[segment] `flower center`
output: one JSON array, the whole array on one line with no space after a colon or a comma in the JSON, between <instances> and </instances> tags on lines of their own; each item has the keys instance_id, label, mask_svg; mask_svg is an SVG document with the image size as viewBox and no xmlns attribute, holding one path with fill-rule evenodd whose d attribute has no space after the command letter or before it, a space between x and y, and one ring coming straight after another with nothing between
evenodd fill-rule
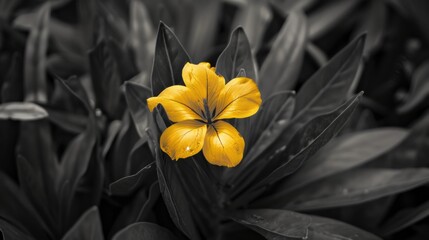
<instances>
[{"instance_id":1,"label":"flower center","mask_svg":"<svg viewBox=\"0 0 429 240\"><path fill-rule=\"evenodd\" d=\"M212 113L211 113L209 108L207 99L203 99L204 109L205 114L204 114L206 118L208 124L212 124L213 123L212 120Z\"/></svg>"}]
</instances>

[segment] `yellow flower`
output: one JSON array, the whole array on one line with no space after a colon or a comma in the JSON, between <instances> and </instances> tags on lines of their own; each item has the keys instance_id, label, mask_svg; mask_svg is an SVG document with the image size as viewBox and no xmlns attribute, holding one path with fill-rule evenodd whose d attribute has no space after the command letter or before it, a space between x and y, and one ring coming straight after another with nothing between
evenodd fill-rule
<instances>
[{"instance_id":1,"label":"yellow flower","mask_svg":"<svg viewBox=\"0 0 429 240\"><path fill-rule=\"evenodd\" d=\"M165 152L174 160L193 156L202 150L207 161L215 165L233 167L240 163L243 157L245 143L243 138L237 130L229 123L220 119L245 118L254 115L258 110L262 102L260 93L257 86L253 80L245 77L234 78L226 84L223 77L215 73L215 69L210 67L209 63L198 63L198 65L187 63L182 70L182 77L185 85L175 85L167 88L158 95L147 100L151 112L159 103L164 107L169 119L175 123L166 129L162 134L160 140L161 149Z\"/></svg>"}]
</instances>

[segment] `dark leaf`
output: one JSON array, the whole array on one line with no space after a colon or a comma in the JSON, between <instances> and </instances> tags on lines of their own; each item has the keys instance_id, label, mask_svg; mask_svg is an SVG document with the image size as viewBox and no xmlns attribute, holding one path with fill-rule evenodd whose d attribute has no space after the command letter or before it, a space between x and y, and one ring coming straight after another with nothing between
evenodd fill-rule
<instances>
[{"instance_id":1,"label":"dark leaf","mask_svg":"<svg viewBox=\"0 0 429 240\"><path fill-rule=\"evenodd\" d=\"M91 159L98 154L95 150L96 144L96 129L95 116L92 110L89 106L88 100L79 94L82 90L82 87L79 82L70 80L64 81L60 79L59 82L72 97L81 102L82 105L86 107L89 117L87 124L86 129L72 140L66 148L61 160L59 167L59 178L56 184L56 188L60 196L60 201L61 217L65 218L69 221L74 221L75 219L71 218L71 214L79 214L81 213L72 212L73 199L76 193L78 185L90 165ZM92 191L91 194L100 194L95 191ZM72 222L65 222L66 226Z\"/></svg>"},{"instance_id":2,"label":"dark leaf","mask_svg":"<svg viewBox=\"0 0 429 240\"><path fill-rule=\"evenodd\" d=\"M134 224L130 225L119 232L113 237L113 240L138 240L142 239L153 240L173 240L177 239L169 230L153 223L145 222L139 222Z\"/></svg>"},{"instance_id":3,"label":"dark leaf","mask_svg":"<svg viewBox=\"0 0 429 240\"><path fill-rule=\"evenodd\" d=\"M133 198L132 202L123 208L123 209L117 218L114 225L111 229L111 233L115 233L121 229L131 224L138 222L151 222L155 221L154 207L160 199L161 196L159 186L157 182L156 182L151 185L148 191L142 188Z\"/></svg>"},{"instance_id":4,"label":"dark leaf","mask_svg":"<svg viewBox=\"0 0 429 240\"><path fill-rule=\"evenodd\" d=\"M163 90L168 87L172 85L176 85L183 84L182 75L182 70L185 64L191 61L188 55L177 38L174 34L171 29L161 22L158 29L155 51L154 65L153 65L151 81L152 83L152 93L155 97Z\"/></svg>"},{"instance_id":5,"label":"dark leaf","mask_svg":"<svg viewBox=\"0 0 429 240\"><path fill-rule=\"evenodd\" d=\"M329 63L318 71L309 79L305 83L301 88L296 97L295 118L301 117L299 122L304 123L318 114L333 110L340 102L344 101L347 97L358 69L361 58L364 45L364 36L361 36L353 41L330 60Z\"/></svg>"},{"instance_id":6,"label":"dark leaf","mask_svg":"<svg viewBox=\"0 0 429 240\"><path fill-rule=\"evenodd\" d=\"M233 31L229 42L227 46L221 54L218 59L216 63L216 72L224 77L226 81L228 81L234 78L239 74L242 69L245 71L246 77L250 78L257 82L258 80L257 74L256 67L254 60L247 37L243 29L240 27Z\"/></svg>"},{"instance_id":7,"label":"dark leaf","mask_svg":"<svg viewBox=\"0 0 429 240\"><path fill-rule=\"evenodd\" d=\"M362 165L378 157L394 148L408 136L408 131L400 129L390 128L378 128L354 133L342 136L333 140L328 144L317 152L317 154L310 158L304 166L287 180L287 188L298 188L310 183L331 175Z\"/></svg>"},{"instance_id":8,"label":"dark leaf","mask_svg":"<svg viewBox=\"0 0 429 240\"><path fill-rule=\"evenodd\" d=\"M238 12L235 17L234 21L233 26L242 26L245 32L249 38L249 42L253 49L257 51L260 47L266 30L273 18L273 14L267 3L264 1L254 1L248 4L244 4L239 8Z\"/></svg>"},{"instance_id":9,"label":"dark leaf","mask_svg":"<svg viewBox=\"0 0 429 240\"><path fill-rule=\"evenodd\" d=\"M35 101L41 103L45 103L48 101L47 92L46 67L46 55L48 46L49 28L49 23L51 7L50 2L47 2L40 8L35 21L38 23L31 29L29 37L27 41L25 56L24 75L25 101Z\"/></svg>"},{"instance_id":10,"label":"dark leaf","mask_svg":"<svg viewBox=\"0 0 429 240\"><path fill-rule=\"evenodd\" d=\"M45 109L44 109L40 106L36 104L27 102L12 102L8 103L0 104L0 119L6 119L24 121L28 121L41 119L45 118L49 115L48 114Z\"/></svg>"},{"instance_id":11,"label":"dark leaf","mask_svg":"<svg viewBox=\"0 0 429 240\"><path fill-rule=\"evenodd\" d=\"M364 53L365 56L369 56L376 50L381 46L387 18L386 13L387 9L386 2L382 0L375 0L368 3L368 8L366 13L363 18L363 21L361 21L361 25L356 32L358 36L367 32L367 36L365 44Z\"/></svg>"},{"instance_id":12,"label":"dark leaf","mask_svg":"<svg viewBox=\"0 0 429 240\"><path fill-rule=\"evenodd\" d=\"M398 110L399 113L405 113L415 109L418 107L427 107L427 102L429 95L429 61L426 61L417 68L413 74L411 85L411 89L409 95L409 97L405 103L405 104L401 106Z\"/></svg>"},{"instance_id":13,"label":"dark leaf","mask_svg":"<svg viewBox=\"0 0 429 240\"><path fill-rule=\"evenodd\" d=\"M34 240L34 238L23 231L4 220L0 218L0 239L5 240ZM3 237L2 239L1 237L2 235Z\"/></svg>"},{"instance_id":14,"label":"dark leaf","mask_svg":"<svg viewBox=\"0 0 429 240\"><path fill-rule=\"evenodd\" d=\"M352 170L330 177L308 185L307 187L299 190L289 195L288 204L284 204L287 209L302 210L310 210L337 207L357 204L380 198L409 190L428 183L429 181L429 169L422 168L418 169L403 169L399 170L370 168Z\"/></svg>"},{"instance_id":15,"label":"dark leaf","mask_svg":"<svg viewBox=\"0 0 429 240\"><path fill-rule=\"evenodd\" d=\"M136 83L129 81L127 81L124 86L125 86L126 98L131 115L137 131L141 137L145 136L145 131L148 126L148 120L150 116L149 111L146 100L152 95L150 89Z\"/></svg>"},{"instance_id":16,"label":"dark leaf","mask_svg":"<svg viewBox=\"0 0 429 240\"><path fill-rule=\"evenodd\" d=\"M286 16L290 13L288 12L297 11L302 11L306 10L310 7L317 3L317 0L286 0L288 1L280 0L270 0L269 2L280 12L285 16Z\"/></svg>"},{"instance_id":17,"label":"dark leaf","mask_svg":"<svg viewBox=\"0 0 429 240\"><path fill-rule=\"evenodd\" d=\"M341 23L341 21L347 17L353 11L360 1L361 0L342 1L344 0L336 0L334 1L327 2L324 6L320 8L309 16L309 39L316 39L321 37L330 30Z\"/></svg>"},{"instance_id":18,"label":"dark leaf","mask_svg":"<svg viewBox=\"0 0 429 240\"><path fill-rule=\"evenodd\" d=\"M306 239L308 235L309 227L311 224L311 217L309 216L290 211L269 209L252 209L248 210L243 210L235 213L230 217L235 221L248 227L262 235L267 239Z\"/></svg>"},{"instance_id":19,"label":"dark leaf","mask_svg":"<svg viewBox=\"0 0 429 240\"><path fill-rule=\"evenodd\" d=\"M197 61L205 61L207 57L209 51L212 46L215 42L216 38L219 15L222 13L221 2L217 1L201 0L190 3L193 11L191 20L187 30L189 33L187 40L188 40L186 45L189 50L192 57ZM187 12L184 8L183 13ZM180 4L186 4L185 2Z\"/></svg>"},{"instance_id":20,"label":"dark leaf","mask_svg":"<svg viewBox=\"0 0 429 240\"><path fill-rule=\"evenodd\" d=\"M382 225L381 229L382 235L387 236L400 231L406 228L411 226L419 221L428 217L429 215L429 202L426 202L418 206L411 208L402 210L397 213L392 217L384 224Z\"/></svg>"},{"instance_id":21,"label":"dark leaf","mask_svg":"<svg viewBox=\"0 0 429 240\"><path fill-rule=\"evenodd\" d=\"M97 207L92 207L84 213L68 232L62 237L62 240L104 240L101 223L99 213Z\"/></svg>"},{"instance_id":22,"label":"dark leaf","mask_svg":"<svg viewBox=\"0 0 429 240\"><path fill-rule=\"evenodd\" d=\"M149 11L143 2L137 0L133 0L130 4L130 44L133 49L135 54L134 58L138 69L148 75L152 66L152 59L154 54L154 50L155 30L153 27Z\"/></svg>"},{"instance_id":23,"label":"dark leaf","mask_svg":"<svg viewBox=\"0 0 429 240\"><path fill-rule=\"evenodd\" d=\"M232 217L234 220L256 231L268 239L281 239L290 240L297 239L320 240L343 240L347 239L352 240L380 240L380 238L372 234L342 222L326 218L302 214L286 210L266 209L254 209L250 210L245 210L235 213Z\"/></svg>"},{"instance_id":24,"label":"dark leaf","mask_svg":"<svg viewBox=\"0 0 429 240\"><path fill-rule=\"evenodd\" d=\"M115 53L119 51L119 46L111 39L103 39L97 44L95 48L90 51L89 55L91 70L91 77L96 98L96 102L99 107L110 116L116 116L116 112L118 110L121 99L120 87L122 83L119 67Z\"/></svg>"},{"instance_id":25,"label":"dark leaf","mask_svg":"<svg viewBox=\"0 0 429 240\"><path fill-rule=\"evenodd\" d=\"M250 188L246 190L246 194L242 194L235 200L237 205L240 205L243 201L246 202L250 201L263 192L266 187L273 184L298 170L303 164L307 160L328 142L339 133L342 128L347 122L359 102L361 94L359 94L342 105L334 111L315 118L302 128L292 137L291 144L283 146L269 153L270 155L266 156L264 160L266 163L264 167L261 167L254 172L252 177L249 177L240 189L250 186Z\"/></svg>"},{"instance_id":26,"label":"dark leaf","mask_svg":"<svg viewBox=\"0 0 429 240\"><path fill-rule=\"evenodd\" d=\"M49 228L46 223L37 212L27 197L12 180L1 172L0 173L0 191L4 197L0 197L0 213L1 219L4 219L13 225L20 229L24 229L30 233L34 238L39 239L53 239L52 233L50 232Z\"/></svg>"},{"instance_id":27,"label":"dark leaf","mask_svg":"<svg viewBox=\"0 0 429 240\"><path fill-rule=\"evenodd\" d=\"M276 38L270 52L264 61L260 71L260 90L264 99L273 93L284 90L291 90L295 89L303 60L305 49L307 42L307 21L305 15L300 12L291 12Z\"/></svg>"}]
</instances>

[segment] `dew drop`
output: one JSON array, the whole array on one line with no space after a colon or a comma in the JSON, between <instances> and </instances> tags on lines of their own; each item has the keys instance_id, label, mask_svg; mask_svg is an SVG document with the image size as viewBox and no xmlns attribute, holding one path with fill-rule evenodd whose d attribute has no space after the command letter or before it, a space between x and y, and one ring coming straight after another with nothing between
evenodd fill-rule
<instances>
[{"instance_id":1,"label":"dew drop","mask_svg":"<svg viewBox=\"0 0 429 240\"><path fill-rule=\"evenodd\" d=\"M364 194L368 194L369 192L369 190L368 189L364 189Z\"/></svg>"},{"instance_id":2,"label":"dew drop","mask_svg":"<svg viewBox=\"0 0 429 240\"><path fill-rule=\"evenodd\" d=\"M191 149L190 146L187 146L186 148L186 152L187 150L188 152L192 150Z\"/></svg>"},{"instance_id":3,"label":"dew drop","mask_svg":"<svg viewBox=\"0 0 429 240\"><path fill-rule=\"evenodd\" d=\"M347 195L349 192L350 191L346 188L345 187L342 191L342 194Z\"/></svg>"}]
</instances>

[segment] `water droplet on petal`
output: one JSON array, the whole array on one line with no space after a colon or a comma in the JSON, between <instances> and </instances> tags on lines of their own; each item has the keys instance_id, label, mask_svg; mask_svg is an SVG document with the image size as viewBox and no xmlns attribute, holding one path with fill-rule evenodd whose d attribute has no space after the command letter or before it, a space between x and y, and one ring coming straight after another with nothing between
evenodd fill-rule
<instances>
[{"instance_id":1,"label":"water droplet on petal","mask_svg":"<svg viewBox=\"0 0 429 240\"><path fill-rule=\"evenodd\" d=\"M254 221L256 222L260 222L264 220L264 218L258 215L254 214L251 215L251 216Z\"/></svg>"},{"instance_id":2,"label":"water droplet on petal","mask_svg":"<svg viewBox=\"0 0 429 240\"><path fill-rule=\"evenodd\" d=\"M342 191L342 194L347 195L349 192L350 191L346 188L345 187Z\"/></svg>"}]
</instances>

